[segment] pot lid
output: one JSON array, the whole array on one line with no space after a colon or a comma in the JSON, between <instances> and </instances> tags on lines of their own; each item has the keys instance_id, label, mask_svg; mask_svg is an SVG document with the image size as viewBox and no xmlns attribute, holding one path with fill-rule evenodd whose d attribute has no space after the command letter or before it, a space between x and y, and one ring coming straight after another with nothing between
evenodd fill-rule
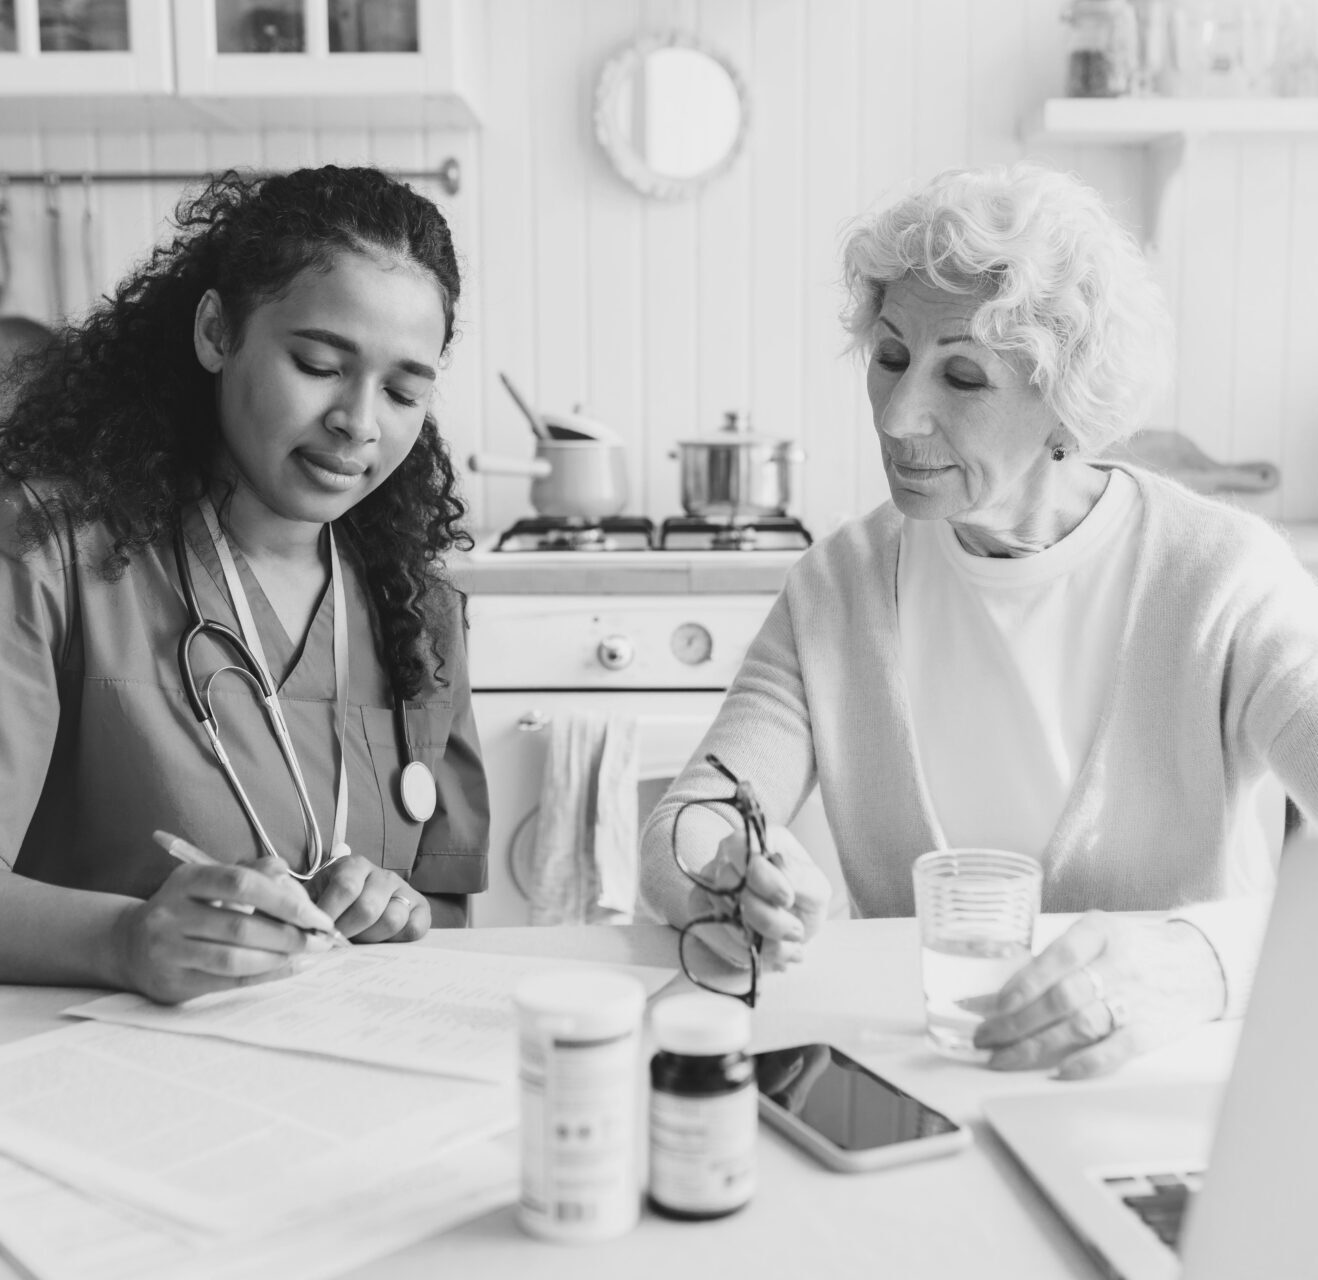
<instances>
[{"instance_id":1,"label":"pot lid","mask_svg":"<svg viewBox=\"0 0 1318 1280\"><path fill-rule=\"evenodd\" d=\"M736 411L727 411L724 416L724 421L719 429L696 437L678 440L676 444L718 447L746 447L755 446L782 447L792 445L792 440L756 433L751 430L748 415L744 417Z\"/></svg>"}]
</instances>

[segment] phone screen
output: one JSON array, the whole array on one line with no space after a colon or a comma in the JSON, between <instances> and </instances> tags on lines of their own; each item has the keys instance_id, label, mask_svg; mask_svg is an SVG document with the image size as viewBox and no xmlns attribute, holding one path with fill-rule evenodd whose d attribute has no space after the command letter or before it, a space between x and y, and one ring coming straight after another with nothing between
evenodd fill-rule
<instances>
[{"instance_id":1,"label":"phone screen","mask_svg":"<svg viewBox=\"0 0 1318 1280\"><path fill-rule=\"evenodd\" d=\"M956 1123L876 1075L834 1047L819 1042L755 1055L759 1091L838 1147L850 1151L871 1150L957 1130Z\"/></svg>"}]
</instances>

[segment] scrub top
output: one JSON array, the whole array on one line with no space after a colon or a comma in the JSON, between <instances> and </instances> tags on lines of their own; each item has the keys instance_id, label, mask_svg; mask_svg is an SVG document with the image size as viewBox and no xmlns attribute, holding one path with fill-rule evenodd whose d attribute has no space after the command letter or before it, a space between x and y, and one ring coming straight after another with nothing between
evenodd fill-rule
<instances>
[{"instance_id":1,"label":"scrub top","mask_svg":"<svg viewBox=\"0 0 1318 1280\"><path fill-rule=\"evenodd\" d=\"M150 839L157 828L182 836L224 862L251 860L260 844L184 695L178 664L178 643L189 623L170 538L133 555L118 580L108 580L101 567L113 540L101 524L72 530L61 520L53 540L22 552L18 520L41 502L33 486L0 484L0 616L8 621L0 656L0 862L25 876L59 885L148 897L178 864ZM430 768L439 787L437 811L424 825L408 818L398 791L403 759L388 676L377 654L374 614L360 562L339 536L348 622L349 686L345 746L348 792L347 841L354 852L397 873L423 894L471 894L486 887L488 796L472 712L460 596L438 584L447 634L441 682L430 678L406 712L413 754ZM300 651L290 640L237 548L233 550L324 840L330 842L338 774L333 653L333 593L326 588ZM222 743L272 843L295 869L305 869L307 844L296 792L261 705L247 682L230 672L219 675L211 691ZM241 633L201 512L190 508L183 521L201 613ZM190 647L197 684L235 659L206 635Z\"/></svg>"}]
</instances>

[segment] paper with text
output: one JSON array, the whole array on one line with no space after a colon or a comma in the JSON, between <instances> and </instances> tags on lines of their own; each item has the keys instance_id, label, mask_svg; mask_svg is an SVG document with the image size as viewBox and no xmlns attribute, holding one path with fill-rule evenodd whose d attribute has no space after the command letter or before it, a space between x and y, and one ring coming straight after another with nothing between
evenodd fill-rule
<instances>
[{"instance_id":1,"label":"paper with text","mask_svg":"<svg viewBox=\"0 0 1318 1280\"><path fill-rule=\"evenodd\" d=\"M153 1216L79 1193L31 1169L0 1156L0 1273L6 1257L39 1280L249 1280L254 1276L279 1276L281 1280L327 1280L515 1200L518 1163L513 1143L486 1140L384 1181L366 1194L355 1193L316 1207L269 1234L254 1234L239 1227L234 1234L216 1235L182 1229Z\"/></svg>"},{"instance_id":2,"label":"paper with text","mask_svg":"<svg viewBox=\"0 0 1318 1280\"><path fill-rule=\"evenodd\" d=\"M677 970L629 965L588 965L584 962L429 948L381 947L330 953L306 973L278 982L199 997L181 1006L162 1007L136 995L112 995L69 1009L69 1014L139 1027L202 1035L474 1079L507 1082L515 1079L516 1055L513 989L523 976L549 968L604 967L635 974L650 995L667 985Z\"/></svg>"},{"instance_id":3,"label":"paper with text","mask_svg":"<svg viewBox=\"0 0 1318 1280\"><path fill-rule=\"evenodd\" d=\"M511 1088L219 1041L88 1022L0 1047L0 1150L73 1186L207 1230L224 1232L239 1223L266 1228L352 1188L363 1190L454 1145L512 1128L516 1121L516 1097Z\"/></svg>"}]
</instances>

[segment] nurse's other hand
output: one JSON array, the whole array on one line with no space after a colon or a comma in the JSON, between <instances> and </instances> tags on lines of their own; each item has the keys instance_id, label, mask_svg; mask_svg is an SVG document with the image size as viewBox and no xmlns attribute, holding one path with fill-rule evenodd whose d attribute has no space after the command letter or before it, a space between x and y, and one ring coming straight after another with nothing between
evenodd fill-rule
<instances>
[{"instance_id":1,"label":"nurse's other hand","mask_svg":"<svg viewBox=\"0 0 1318 1280\"><path fill-rule=\"evenodd\" d=\"M793 834L784 827L772 826L767 829L768 853L752 860L740 899L743 922L761 936L760 966L767 971L781 970L803 958L805 944L826 918L832 891L830 882ZM701 871L701 878L714 885L736 885L746 863L745 832L737 831L721 840L713 860ZM713 950L730 963L745 968L746 958L743 931L733 927L701 933ZM730 902L721 896L694 886L688 898L688 919L727 912Z\"/></svg>"},{"instance_id":2,"label":"nurse's other hand","mask_svg":"<svg viewBox=\"0 0 1318 1280\"><path fill-rule=\"evenodd\" d=\"M394 873L350 852L345 844L336 848L334 859L309 882L308 888L312 898L346 936L359 943L405 942L424 937L431 925L430 905L426 898Z\"/></svg>"},{"instance_id":3,"label":"nurse's other hand","mask_svg":"<svg viewBox=\"0 0 1318 1280\"><path fill-rule=\"evenodd\" d=\"M151 898L128 909L120 918L113 938L118 984L161 1003L174 1004L202 994L285 977L299 971L305 958L330 949L329 940L305 933L304 929L330 930L333 922L313 903L299 884L284 874L271 859L248 865L183 865L176 868Z\"/></svg>"},{"instance_id":4,"label":"nurse's other hand","mask_svg":"<svg viewBox=\"0 0 1318 1280\"><path fill-rule=\"evenodd\" d=\"M1193 1026L1219 1017L1225 1004L1225 984L1215 952L1203 934L1189 922L1130 918L1091 911L1003 984L994 1013L981 1023L975 1034L975 1045L994 1050L988 1066L1000 1070L1058 1066L1057 1079L1080 1079L1111 1072L1131 1058L1170 1041Z\"/></svg>"}]
</instances>

